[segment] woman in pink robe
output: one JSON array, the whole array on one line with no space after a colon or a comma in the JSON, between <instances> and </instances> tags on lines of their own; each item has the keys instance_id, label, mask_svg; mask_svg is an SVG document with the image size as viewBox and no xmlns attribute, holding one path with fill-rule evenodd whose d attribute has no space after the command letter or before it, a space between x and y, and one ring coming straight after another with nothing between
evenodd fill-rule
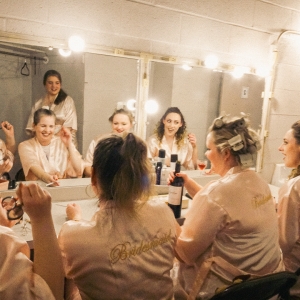
<instances>
[{"instance_id":1,"label":"woman in pink robe","mask_svg":"<svg viewBox=\"0 0 300 300\"><path fill-rule=\"evenodd\" d=\"M71 133L68 129L63 127L60 131L60 137L54 136L55 122L55 115L53 111L47 109L41 108L34 113L33 129L35 133L35 137L20 143L18 148L20 157L26 180L41 180L47 183L53 182L54 185L58 185L58 179L63 178L74 178L81 177L83 172L84 164L80 154L75 147L72 141Z\"/></svg>"}]
</instances>

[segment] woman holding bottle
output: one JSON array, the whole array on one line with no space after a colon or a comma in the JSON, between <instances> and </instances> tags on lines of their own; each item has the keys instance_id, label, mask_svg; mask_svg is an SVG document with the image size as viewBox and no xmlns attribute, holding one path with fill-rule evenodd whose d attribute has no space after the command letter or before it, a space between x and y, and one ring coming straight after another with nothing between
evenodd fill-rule
<instances>
[{"instance_id":1,"label":"woman holding bottle","mask_svg":"<svg viewBox=\"0 0 300 300\"><path fill-rule=\"evenodd\" d=\"M197 151L196 138L194 134L187 134L186 123L182 114L178 107L169 107L156 126L155 132L148 140L149 154L148 154L150 158L154 159L158 156L160 148L166 150L165 159L165 164L170 167L170 158L171 154L178 154L178 159L181 163L184 168L193 170L197 168Z\"/></svg>"},{"instance_id":2,"label":"woman holding bottle","mask_svg":"<svg viewBox=\"0 0 300 300\"><path fill-rule=\"evenodd\" d=\"M151 172L151 165L147 157L147 147L145 143L133 134L129 133L121 136L115 134L105 137L98 142L94 154L91 180L93 189L99 200L99 209L95 214L91 221L81 220L81 210L77 204L69 204L66 211L69 221L64 224L59 235L59 242L62 252L67 281L67 299L75 299L74 295L79 292L83 299L173 299L173 285L170 274L173 264L177 224L172 212L165 204L159 201L149 200L153 188Z\"/></svg>"},{"instance_id":3,"label":"woman holding bottle","mask_svg":"<svg viewBox=\"0 0 300 300\"><path fill-rule=\"evenodd\" d=\"M40 108L34 114L33 124L34 137L19 144L19 153L26 180L41 180L47 183L53 183L53 185L59 185L58 179L63 178L74 178L81 177L82 175L84 164L80 154L75 147L72 141L72 137L70 131L64 127L61 128L59 137L54 135L55 129L55 115L53 111L48 109Z\"/></svg>"},{"instance_id":4,"label":"woman holding bottle","mask_svg":"<svg viewBox=\"0 0 300 300\"><path fill-rule=\"evenodd\" d=\"M32 108L27 125L26 130L28 133L32 133L33 129L33 118L34 112L40 108L46 108L53 111L56 116L56 123L55 134L59 134L60 129L64 127L69 129L71 133L73 142L77 148L76 130L77 132L77 116L74 101L61 87L62 85L62 79L61 75L58 71L54 70L49 70L44 74L43 83L45 88L46 94L45 96L37 101Z\"/></svg>"},{"instance_id":5,"label":"woman holding bottle","mask_svg":"<svg viewBox=\"0 0 300 300\"><path fill-rule=\"evenodd\" d=\"M206 141L207 148L206 155L210 161L213 170L222 177L201 187L184 173L176 174L184 179L184 184L188 192L193 198L192 207L188 212L175 248L178 256L181 261L179 273L179 290L199 296L203 299L210 299L217 288L231 284L233 279L238 275L249 274L258 276L283 270L283 266L278 239L278 226L275 208L268 184L254 171L248 168L255 165L257 151L261 148L256 133L249 126L246 117L229 119L222 117L216 119L210 128ZM198 277L197 285L192 288L197 275Z\"/></svg>"},{"instance_id":6,"label":"woman holding bottle","mask_svg":"<svg viewBox=\"0 0 300 300\"><path fill-rule=\"evenodd\" d=\"M286 133L284 137L283 142L278 149L284 156L284 163L286 167L293 169L288 181L281 187L279 191L278 203L279 229L280 244L283 254L283 259L285 267L288 271L295 272L300 266L300 194L299 192L300 186L300 121L296 121ZM299 279L295 286L291 290L291 294L300 298L300 281Z\"/></svg>"},{"instance_id":7,"label":"woman holding bottle","mask_svg":"<svg viewBox=\"0 0 300 300\"><path fill-rule=\"evenodd\" d=\"M119 109L116 109L113 113L108 119L111 124L112 129L112 133L122 134L124 132L130 132L133 126L134 120L134 118L131 112L123 108ZM100 135L93 139L89 146L89 147L86 154L85 163L85 168L84 173L86 177L90 177L91 175L91 169L93 160L93 156L96 146L98 142L103 136L104 135Z\"/></svg>"}]
</instances>

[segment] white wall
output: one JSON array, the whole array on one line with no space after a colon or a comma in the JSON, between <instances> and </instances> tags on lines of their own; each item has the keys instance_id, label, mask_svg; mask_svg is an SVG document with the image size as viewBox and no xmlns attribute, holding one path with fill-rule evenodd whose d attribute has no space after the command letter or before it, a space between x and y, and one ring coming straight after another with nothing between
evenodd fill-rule
<instances>
[{"instance_id":1,"label":"white wall","mask_svg":"<svg viewBox=\"0 0 300 300\"><path fill-rule=\"evenodd\" d=\"M89 43L139 51L202 59L207 54L212 52L218 55L221 61L233 64L240 64L254 67L258 64L268 64L271 60L270 46L282 30L300 30L300 2L296 0L247 0L243 1L229 0L183 0L179 1L169 0L114 0L90 0L82 1L76 0L62 1L58 0L50 1L28 0L24 6L17 1L3 0L0 4L0 30L11 34L15 33L31 35L42 38L53 38L66 40L71 34L80 34ZM270 135L267 139L267 145L264 162L268 164L267 170L262 173L268 179L272 171L272 165L280 159L273 144L275 136L283 135L281 131L273 130L282 119L281 128L290 123L294 119L299 118L300 113L295 104L296 83L287 80L292 72L298 72L298 68L292 63L280 65L278 78L275 87L276 103L282 104L287 101L291 107L292 114L287 106L278 110L277 106L273 105L270 121ZM289 92L283 92L285 83L287 84Z\"/></svg>"}]
</instances>

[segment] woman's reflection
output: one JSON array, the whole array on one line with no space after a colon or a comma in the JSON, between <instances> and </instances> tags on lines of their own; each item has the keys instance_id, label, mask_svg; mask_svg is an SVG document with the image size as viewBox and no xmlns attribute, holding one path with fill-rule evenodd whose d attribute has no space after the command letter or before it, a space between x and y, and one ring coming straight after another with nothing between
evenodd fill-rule
<instances>
[{"instance_id":1,"label":"woman's reflection","mask_svg":"<svg viewBox=\"0 0 300 300\"><path fill-rule=\"evenodd\" d=\"M76 130L77 132L77 117L75 105L73 100L61 87L62 83L62 79L60 73L55 70L48 70L45 74L43 79L43 83L45 87L46 95L35 103L32 109L27 125L26 130L28 133L32 133L32 129L33 119L34 112L40 108L46 108L51 110L55 112L56 118L56 125L55 134L58 134L62 126L67 127L71 132L73 142L77 148Z\"/></svg>"},{"instance_id":2,"label":"woman's reflection","mask_svg":"<svg viewBox=\"0 0 300 300\"><path fill-rule=\"evenodd\" d=\"M191 133L187 135L186 123L182 113L177 107L169 107L156 126L155 133L149 137L148 142L149 152L149 156L153 158L158 157L159 149L164 149L166 152L166 157L165 162L167 166L170 166L170 158L171 154L178 154L178 159L184 167L186 169L197 169L197 150L196 139L195 135Z\"/></svg>"},{"instance_id":3,"label":"woman's reflection","mask_svg":"<svg viewBox=\"0 0 300 300\"><path fill-rule=\"evenodd\" d=\"M125 131L127 132L131 131L134 123L134 118L131 112L123 108L121 109L116 109L113 113L108 119L111 124L112 129L112 133L121 133ZM104 135L100 135L93 139L89 146L88 150L87 151L85 161L86 165L85 168L84 173L86 177L90 177L91 175L91 170L95 148L98 142L103 136Z\"/></svg>"},{"instance_id":4,"label":"woman's reflection","mask_svg":"<svg viewBox=\"0 0 300 300\"><path fill-rule=\"evenodd\" d=\"M80 154L73 144L71 134L68 128L62 127L60 131L60 136L54 136L55 128L55 115L53 111L45 108L40 108L34 113L33 124L33 130L35 133L35 137L20 143L18 148L20 157L26 180L37 180L39 179L47 183L53 183L53 185L59 185L58 180L60 178L72 178L81 177L84 164Z\"/></svg>"}]
</instances>

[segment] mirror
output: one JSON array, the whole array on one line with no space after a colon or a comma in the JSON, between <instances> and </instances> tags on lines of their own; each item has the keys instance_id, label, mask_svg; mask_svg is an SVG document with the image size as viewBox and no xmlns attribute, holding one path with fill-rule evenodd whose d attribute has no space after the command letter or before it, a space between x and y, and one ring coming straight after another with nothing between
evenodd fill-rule
<instances>
[{"instance_id":1,"label":"mirror","mask_svg":"<svg viewBox=\"0 0 300 300\"><path fill-rule=\"evenodd\" d=\"M93 53L73 54L69 57L63 57L59 55L57 49L51 50L41 47L16 44L0 43L0 87L2 108L0 112L1 120L8 120L14 125L17 144L26 139L25 128L31 108L34 102L44 95L43 76L48 69L56 69L62 74L62 88L74 99L77 111L78 123L77 137L79 150L84 156L91 140L98 135L105 134L111 130L108 118L116 107L118 102L125 102L131 99L141 100L141 72L144 61L136 57L117 56ZM234 115L243 111L251 114L252 125L255 129L259 128L262 104L261 93L264 89L264 80L249 74L240 79L233 79L230 74L218 72L199 66L194 67L189 71L183 70L179 64L165 63L161 61L151 61L149 73L149 92L147 98L157 100L160 108L156 114L147 116L146 138L153 133L155 125L168 106L178 106L184 114L188 127L188 131L196 134L198 147L198 156L203 156L205 149L205 140L208 127L216 116L223 110ZM30 72L29 76L21 75L21 70L24 65L25 58ZM17 156L12 173L12 177L20 168L20 163ZM246 90L247 97L241 97ZM142 104L136 114L143 109ZM5 138L1 131L0 138ZM6 51L11 54L2 53Z\"/></svg>"},{"instance_id":2,"label":"mirror","mask_svg":"<svg viewBox=\"0 0 300 300\"><path fill-rule=\"evenodd\" d=\"M208 128L214 119L222 112L230 113L233 116L238 115L242 112L250 114L252 129L259 130L261 122L263 100L260 96L264 90L264 79L260 77L250 74L246 74L241 78L234 78L230 73L218 72L202 67L194 67L189 70L184 70L181 65L158 62L152 62L150 70L149 99L156 99L159 104L159 111L154 115L148 115L147 124L147 138L153 133L155 126L168 107L173 106L179 107L185 118L188 132L192 132L196 135L198 148L198 157L204 157L204 153L206 149L205 142Z\"/></svg>"}]
</instances>

